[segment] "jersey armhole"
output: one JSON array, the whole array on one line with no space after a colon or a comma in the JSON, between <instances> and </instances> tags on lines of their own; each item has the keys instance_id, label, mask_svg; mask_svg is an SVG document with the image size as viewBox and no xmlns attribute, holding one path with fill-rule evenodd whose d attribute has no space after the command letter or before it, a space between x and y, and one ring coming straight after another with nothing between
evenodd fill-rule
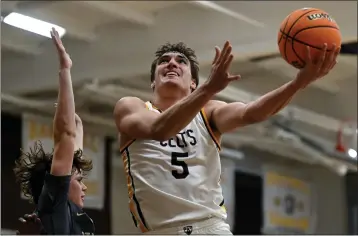
<instances>
[{"instance_id":1,"label":"jersey armhole","mask_svg":"<svg viewBox=\"0 0 358 236\"><path fill-rule=\"evenodd\" d=\"M204 122L206 128L209 134L216 145L219 151L221 150L221 148L220 143L218 139L215 135L210 125L209 119L208 118L205 112L204 108L203 107L200 111L200 114Z\"/></svg>"},{"instance_id":2,"label":"jersey armhole","mask_svg":"<svg viewBox=\"0 0 358 236\"><path fill-rule=\"evenodd\" d=\"M133 140L130 140L120 147L120 153L122 154L130 145L136 141L136 139L131 139Z\"/></svg>"}]
</instances>

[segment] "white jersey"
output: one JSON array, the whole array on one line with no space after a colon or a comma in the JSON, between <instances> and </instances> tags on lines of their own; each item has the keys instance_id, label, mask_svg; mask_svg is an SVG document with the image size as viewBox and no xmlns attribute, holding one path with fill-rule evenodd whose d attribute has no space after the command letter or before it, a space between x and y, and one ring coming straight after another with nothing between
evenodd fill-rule
<instances>
[{"instance_id":1,"label":"white jersey","mask_svg":"<svg viewBox=\"0 0 358 236\"><path fill-rule=\"evenodd\" d=\"M223 205L224 201L220 184L221 166L219 152L220 147L213 134L203 109L180 133L167 141L143 140L132 140L121 148L122 157L127 177L130 210L136 225L143 232L164 228L170 225L216 217L226 219L226 212ZM154 112L161 112L148 101L145 107Z\"/></svg>"}]
</instances>

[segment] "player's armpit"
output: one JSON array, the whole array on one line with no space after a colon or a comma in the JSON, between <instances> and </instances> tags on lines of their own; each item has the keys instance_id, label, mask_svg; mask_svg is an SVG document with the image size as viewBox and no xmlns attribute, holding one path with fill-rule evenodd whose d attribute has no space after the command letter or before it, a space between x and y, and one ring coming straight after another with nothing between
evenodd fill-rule
<instances>
[{"instance_id":1,"label":"player's armpit","mask_svg":"<svg viewBox=\"0 0 358 236\"><path fill-rule=\"evenodd\" d=\"M114 112L114 116L116 125L119 132L127 135L132 138L145 139L152 139L159 140L167 138L160 134L156 132L154 127L156 121L160 115L147 109L144 102L140 99L135 97L124 97L118 101L115 107Z\"/></svg>"},{"instance_id":2,"label":"player's armpit","mask_svg":"<svg viewBox=\"0 0 358 236\"><path fill-rule=\"evenodd\" d=\"M212 127L221 133L224 133L232 131L240 127L257 122L257 121L252 118L248 117L246 114L247 105L241 102L237 102L229 103L224 102L215 100L211 100L207 105L205 109L209 111L209 117L210 121L214 127Z\"/></svg>"}]
</instances>

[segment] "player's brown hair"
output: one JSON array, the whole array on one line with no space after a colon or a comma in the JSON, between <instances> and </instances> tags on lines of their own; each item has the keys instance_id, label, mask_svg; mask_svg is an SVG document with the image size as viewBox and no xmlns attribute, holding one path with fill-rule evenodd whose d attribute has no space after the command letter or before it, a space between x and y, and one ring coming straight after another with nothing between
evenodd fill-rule
<instances>
[{"instance_id":1,"label":"player's brown hair","mask_svg":"<svg viewBox=\"0 0 358 236\"><path fill-rule=\"evenodd\" d=\"M158 59L164 54L170 52L177 52L182 54L186 56L190 62L191 74L197 86L198 86L199 82L199 62L197 61L197 57L194 50L190 48L185 44L182 42L180 42L175 44L167 43L159 47L155 53L155 58L151 65L151 82L155 81L154 80L156 67L157 67Z\"/></svg>"},{"instance_id":2,"label":"player's brown hair","mask_svg":"<svg viewBox=\"0 0 358 236\"><path fill-rule=\"evenodd\" d=\"M40 141L36 141L34 145L29 152L22 152L21 156L15 161L14 173L15 173L16 180L20 185L21 190L25 196L29 198L31 203L38 204L38 199L41 193L44 182L46 172L50 172L53 155L53 151L50 153L45 152L42 145ZM73 161L73 168L72 173L77 170L83 172L84 174L92 170L92 160L84 158L81 148L80 150L75 151Z\"/></svg>"}]
</instances>

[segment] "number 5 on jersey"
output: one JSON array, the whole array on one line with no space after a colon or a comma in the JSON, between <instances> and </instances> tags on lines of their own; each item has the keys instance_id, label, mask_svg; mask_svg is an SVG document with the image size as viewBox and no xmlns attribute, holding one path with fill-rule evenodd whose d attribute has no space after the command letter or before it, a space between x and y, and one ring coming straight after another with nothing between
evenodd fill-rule
<instances>
[{"instance_id":1,"label":"number 5 on jersey","mask_svg":"<svg viewBox=\"0 0 358 236\"><path fill-rule=\"evenodd\" d=\"M182 167L183 171L181 173L176 170L172 170L172 175L177 179L182 179L186 178L189 174L189 172L188 165L183 161L178 160L178 158L183 158L188 157L188 153L183 153L173 152L171 156L171 164L174 166L178 166Z\"/></svg>"}]
</instances>

